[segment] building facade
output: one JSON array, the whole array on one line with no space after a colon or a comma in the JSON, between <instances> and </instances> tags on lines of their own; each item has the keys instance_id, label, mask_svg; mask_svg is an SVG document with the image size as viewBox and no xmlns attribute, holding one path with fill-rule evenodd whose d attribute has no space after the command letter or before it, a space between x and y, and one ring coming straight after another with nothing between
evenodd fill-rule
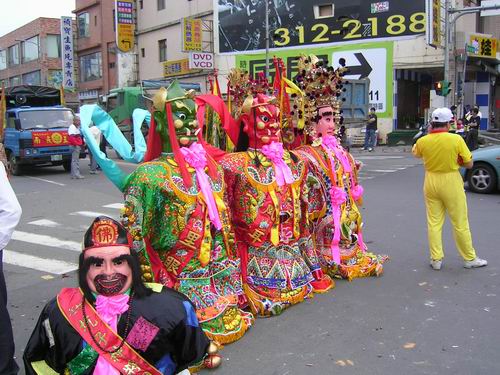
<instances>
[{"instance_id":1,"label":"building facade","mask_svg":"<svg viewBox=\"0 0 500 375\"><path fill-rule=\"evenodd\" d=\"M6 87L20 85L39 85L60 88L62 83L61 50L60 19L41 17L5 35L0 38L0 82ZM76 93L65 92L66 102L69 104L77 102Z\"/></svg>"},{"instance_id":2,"label":"building facade","mask_svg":"<svg viewBox=\"0 0 500 375\"><path fill-rule=\"evenodd\" d=\"M93 0L76 0L76 9L72 12L76 15L77 37L75 46L79 68L79 98L81 103L95 103L100 95L107 95L112 88L137 85L137 76L136 56L135 52L122 53L117 48L115 40L116 31L115 26L115 1L109 0L105 1Z\"/></svg>"}]
</instances>

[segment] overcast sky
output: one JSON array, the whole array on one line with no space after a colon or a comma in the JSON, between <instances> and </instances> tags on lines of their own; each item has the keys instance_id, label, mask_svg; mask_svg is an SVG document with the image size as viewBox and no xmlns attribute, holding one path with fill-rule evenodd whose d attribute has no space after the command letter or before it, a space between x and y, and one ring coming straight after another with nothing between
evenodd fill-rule
<instances>
[{"instance_id":1,"label":"overcast sky","mask_svg":"<svg viewBox=\"0 0 500 375\"><path fill-rule=\"evenodd\" d=\"M0 37L39 17L49 17L58 18L62 16L72 16L71 12L75 7L75 0L0 0L0 5L2 9L1 13L0 28Z\"/></svg>"}]
</instances>

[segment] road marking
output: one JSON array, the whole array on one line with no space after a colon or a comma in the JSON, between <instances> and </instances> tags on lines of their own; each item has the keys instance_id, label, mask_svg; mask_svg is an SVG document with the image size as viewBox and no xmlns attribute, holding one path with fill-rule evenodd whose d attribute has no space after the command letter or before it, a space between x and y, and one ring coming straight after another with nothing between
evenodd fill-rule
<instances>
[{"instance_id":1,"label":"road marking","mask_svg":"<svg viewBox=\"0 0 500 375\"><path fill-rule=\"evenodd\" d=\"M122 203L113 203L111 204L110 204L102 206L102 207L107 208L119 209L119 210L123 208L124 206L124 204Z\"/></svg>"},{"instance_id":2,"label":"road marking","mask_svg":"<svg viewBox=\"0 0 500 375\"><path fill-rule=\"evenodd\" d=\"M376 160L395 159L402 159L406 157L404 156L361 156L353 155L354 159L359 160Z\"/></svg>"},{"instance_id":3,"label":"road marking","mask_svg":"<svg viewBox=\"0 0 500 375\"><path fill-rule=\"evenodd\" d=\"M78 269L78 265L76 264L54 259L43 258L4 249L3 252L3 262L8 264L50 273L59 275L67 273Z\"/></svg>"},{"instance_id":4,"label":"road marking","mask_svg":"<svg viewBox=\"0 0 500 375\"><path fill-rule=\"evenodd\" d=\"M364 177L359 177L359 180L369 180L375 178L375 176L362 176Z\"/></svg>"},{"instance_id":5,"label":"road marking","mask_svg":"<svg viewBox=\"0 0 500 375\"><path fill-rule=\"evenodd\" d=\"M30 233L21 231L14 231L12 238L14 240L31 243L44 246L66 249L72 251L81 252L82 246L80 243L74 241L62 240L50 236Z\"/></svg>"},{"instance_id":6,"label":"road marking","mask_svg":"<svg viewBox=\"0 0 500 375\"><path fill-rule=\"evenodd\" d=\"M98 216L110 216L107 214L98 212L88 211L79 211L71 213L68 215L77 216L77 215L81 216L94 218Z\"/></svg>"},{"instance_id":7,"label":"road marking","mask_svg":"<svg viewBox=\"0 0 500 375\"><path fill-rule=\"evenodd\" d=\"M45 227L49 227L53 228L61 226L62 225L58 223L47 219L39 219L41 220L37 220L29 222L28 224Z\"/></svg>"},{"instance_id":8,"label":"road marking","mask_svg":"<svg viewBox=\"0 0 500 375\"><path fill-rule=\"evenodd\" d=\"M66 186L66 184L61 183L45 179L31 176L24 176L35 180L37 180L53 184L60 186Z\"/></svg>"},{"instance_id":9,"label":"road marking","mask_svg":"<svg viewBox=\"0 0 500 375\"><path fill-rule=\"evenodd\" d=\"M388 173L397 172L397 170L387 170L377 169L375 170L367 170L367 172L371 172L384 173Z\"/></svg>"}]
</instances>

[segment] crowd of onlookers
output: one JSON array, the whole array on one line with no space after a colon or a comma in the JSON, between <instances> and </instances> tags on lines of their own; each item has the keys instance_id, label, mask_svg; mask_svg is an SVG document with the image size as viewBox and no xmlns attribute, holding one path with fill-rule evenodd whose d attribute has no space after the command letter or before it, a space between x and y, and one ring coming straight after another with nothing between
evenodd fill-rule
<instances>
[{"instance_id":1,"label":"crowd of onlookers","mask_svg":"<svg viewBox=\"0 0 500 375\"><path fill-rule=\"evenodd\" d=\"M457 106L453 105L450 108L454 116L452 123L451 122L450 132L458 134L462 136L466 142L467 146L471 151L476 150L479 146L478 139L479 135L479 131L482 115L477 105L471 107L470 105L466 105L464 110L465 114L462 119L457 116Z\"/></svg>"}]
</instances>

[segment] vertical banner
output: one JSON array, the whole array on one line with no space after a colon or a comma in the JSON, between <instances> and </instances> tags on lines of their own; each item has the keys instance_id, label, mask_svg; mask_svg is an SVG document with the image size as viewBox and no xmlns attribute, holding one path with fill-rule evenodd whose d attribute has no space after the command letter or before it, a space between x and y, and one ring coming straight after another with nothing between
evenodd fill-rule
<instances>
[{"instance_id":1,"label":"vertical banner","mask_svg":"<svg viewBox=\"0 0 500 375\"><path fill-rule=\"evenodd\" d=\"M123 52L128 52L132 50L135 44L135 38L134 34L135 30L135 24L133 14L133 0L115 0L115 13L116 17L115 21L116 25L116 44L119 50Z\"/></svg>"},{"instance_id":2,"label":"vertical banner","mask_svg":"<svg viewBox=\"0 0 500 375\"><path fill-rule=\"evenodd\" d=\"M427 44L436 47L441 46L442 37L441 32L441 19L442 15L441 0L426 0L426 12L427 16L426 29L426 38Z\"/></svg>"},{"instance_id":3,"label":"vertical banner","mask_svg":"<svg viewBox=\"0 0 500 375\"><path fill-rule=\"evenodd\" d=\"M184 18L182 21L182 50L186 52L193 51L202 51L202 19L194 19Z\"/></svg>"},{"instance_id":4,"label":"vertical banner","mask_svg":"<svg viewBox=\"0 0 500 375\"><path fill-rule=\"evenodd\" d=\"M61 43L62 65L63 79L62 86L67 89L71 90L75 90L74 69L74 59L73 36L73 31L72 18L63 16L61 19Z\"/></svg>"}]
</instances>

